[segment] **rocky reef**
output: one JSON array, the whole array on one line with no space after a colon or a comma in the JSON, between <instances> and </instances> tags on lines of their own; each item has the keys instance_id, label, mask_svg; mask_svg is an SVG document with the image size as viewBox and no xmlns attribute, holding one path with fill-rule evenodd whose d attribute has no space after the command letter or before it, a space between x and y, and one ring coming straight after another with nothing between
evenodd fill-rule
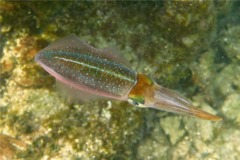
<instances>
[{"instance_id":1,"label":"rocky reef","mask_svg":"<svg viewBox=\"0 0 240 160\"><path fill-rule=\"evenodd\" d=\"M240 37L239 2L221 1L202 1L161 1L139 2L76 2L16 2L0 1L0 8L0 121L0 154L0 159L187 159L224 159L233 160L240 156L239 140L240 134L240 73ZM129 61L135 71L152 76L159 84L176 90L191 99L195 105L204 110L221 116L224 121L216 123L172 114L151 109L136 108L127 103L110 100L100 100L87 103L72 103L61 97L55 89L55 80L34 61L35 54L54 40L69 34L73 33L97 48L116 46L121 50L121 54Z\"/></svg>"}]
</instances>

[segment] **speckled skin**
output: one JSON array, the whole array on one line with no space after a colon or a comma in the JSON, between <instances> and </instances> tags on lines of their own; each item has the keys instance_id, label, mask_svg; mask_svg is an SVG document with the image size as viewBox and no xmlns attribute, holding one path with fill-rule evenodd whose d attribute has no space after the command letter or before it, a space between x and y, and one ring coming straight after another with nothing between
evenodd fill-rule
<instances>
[{"instance_id":1,"label":"speckled skin","mask_svg":"<svg viewBox=\"0 0 240 160\"><path fill-rule=\"evenodd\" d=\"M135 72L127 67L119 60L116 57L113 53L109 53L109 51L105 50L96 49L87 44L83 42L77 37L73 35L70 35L52 44L39 52L35 58L38 63L58 80L72 87L101 96L108 97L116 99L127 100L127 96L129 92L136 82L136 72Z\"/></svg>"}]
</instances>

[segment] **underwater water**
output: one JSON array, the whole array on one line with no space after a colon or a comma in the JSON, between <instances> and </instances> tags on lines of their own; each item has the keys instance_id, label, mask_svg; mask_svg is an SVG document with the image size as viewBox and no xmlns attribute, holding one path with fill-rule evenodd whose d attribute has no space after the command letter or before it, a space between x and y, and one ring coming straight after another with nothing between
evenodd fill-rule
<instances>
[{"instance_id":1,"label":"underwater water","mask_svg":"<svg viewBox=\"0 0 240 160\"><path fill-rule=\"evenodd\" d=\"M0 127L0 159L124 159L175 160L179 159L190 160L201 159L205 160L214 159L223 159L234 160L240 157L240 44L240 3L236 1L176 1L124 2L105 1L97 2L70 1L58 2L51 1L47 2L16 2L0 1ZM203 110L222 117L222 121L218 122L208 121L147 108L137 108L128 103L109 99L98 99L85 103L80 103L73 102L61 96L56 88L55 79L34 61L34 55L54 41L73 33L96 48L105 48L109 46L115 46L121 51L121 55L126 58L133 70L147 75L155 79L158 84L177 91L192 101L194 105Z\"/></svg>"}]
</instances>

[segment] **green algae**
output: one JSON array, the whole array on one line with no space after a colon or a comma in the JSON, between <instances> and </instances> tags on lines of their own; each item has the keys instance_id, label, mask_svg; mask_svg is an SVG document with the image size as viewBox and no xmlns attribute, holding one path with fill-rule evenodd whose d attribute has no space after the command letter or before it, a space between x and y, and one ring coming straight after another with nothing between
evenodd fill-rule
<instances>
[{"instance_id":1,"label":"green algae","mask_svg":"<svg viewBox=\"0 0 240 160\"><path fill-rule=\"evenodd\" d=\"M232 3L227 1L216 2L210 1L195 1L173 2L167 1L135 2L66 2L62 3L54 2L4 2L0 2L1 44L0 62L1 66L0 107L0 132L9 134L29 144L24 151L19 151L15 158L30 159L39 159L47 157L53 159L184 159L233 159L238 156L239 150L237 138L239 134L239 123L238 112L235 112L239 99L237 92L239 88L238 64L239 38L235 33L239 33L239 26L228 25L229 30L218 30L217 26L219 15L227 14ZM177 89L192 97L196 105L212 112L220 112L225 122L222 127L211 122L207 122L186 117L176 116L149 109L138 109L124 102L106 101L102 100L83 104L69 104L54 91L54 79L50 76L34 62L33 58L36 52L52 41L70 33L74 33L93 45L97 47L105 47L109 44L117 45L135 70L149 75L165 86ZM229 158L225 153L225 148L228 148ZM220 47L224 52L216 52ZM216 36L220 45L216 45Z\"/></svg>"}]
</instances>

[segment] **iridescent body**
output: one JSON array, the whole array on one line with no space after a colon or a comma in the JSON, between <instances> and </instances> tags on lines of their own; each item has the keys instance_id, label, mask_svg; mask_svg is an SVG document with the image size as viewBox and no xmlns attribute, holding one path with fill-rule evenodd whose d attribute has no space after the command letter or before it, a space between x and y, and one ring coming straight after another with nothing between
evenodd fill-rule
<instances>
[{"instance_id":1,"label":"iridescent body","mask_svg":"<svg viewBox=\"0 0 240 160\"><path fill-rule=\"evenodd\" d=\"M35 58L39 64L59 81L69 86L82 91L86 94L91 94L99 96L127 101L136 106L143 107L149 107L161 110L188 115L210 120L221 120L221 118L200 110L196 108L188 101L186 99L170 90L159 85L150 78L142 74L138 74L134 71L117 55L105 49L96 49L84 42L74 35L70 35L50 45L38 53Z\"/></svg>"},{"instance_id":2,"label":"iridescent body","mask_svg":"<svg viewBox=\"0 0 240 160\"><path fill-rule=\"evenodd\" d=\"M126 100L129 90L136 82L137 73L125 66L121 61L116 60L114 56L108 50L104 50L96 49L87 44L74 35L70 35L50 45L44 49L36 56L36 60L40 63L40 65L56 78L58 80L78 89L89 92L99 95L112 98Z\"/></svg>"}]
</instances>

